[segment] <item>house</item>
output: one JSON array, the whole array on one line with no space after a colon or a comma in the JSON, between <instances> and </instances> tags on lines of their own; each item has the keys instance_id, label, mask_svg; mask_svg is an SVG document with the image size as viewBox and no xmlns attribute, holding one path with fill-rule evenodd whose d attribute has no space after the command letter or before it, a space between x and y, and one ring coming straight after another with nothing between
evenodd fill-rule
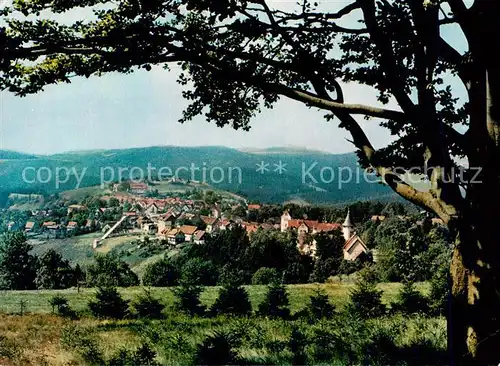
<instances>
[{"instance_id":1,"label":"house","mask_svg":"<svg viewBox=\"0 0 500 366\"><path fill-rule=\"evenodd\" d=\"M171 229L167 234L167 239L168 243L172 245L176 245L185 241L185 235L179 229L175 228L173 229Z\"/></svg>"},{"instance_id":2,"label":"house","mask_svg":"<svg viewBox=\"0 0 500 366\"><path fill-rule=\"evenodd\" d=\"M158 230L158 235L163 235L169 232L172 227L172 223L169 221L161 220L159 220L156 222Z\"/></svg>"},{"instance_id":3,"label":"house","mask_svg":"<svg viewBox=\"0 0 500 366\"><path fill-rule=\"evenodd\" d=\"M145 212L148 214L153 215L154 215L158 214L159 210L159 209L156 203L153 202L147 207Z\"/></svg>"},{"instance_id":4,"label":"house","mask_svg":"<svg viewBox=\"0 0 500 366\"><path fill-rule=\"evenodd\" d=\"M14 226L15 226L15 222L9 222L7 226L7 230L9 231L13 230Z\"/></svg>"},{"instance_id":5,"label":"house","mask_svg":"<svg viewBox=\"0 0 500 366\"><path fill-rule=\"evenodd\" d=\"M258 230L259 226L257 225L245 225L245 229L248 236L249 236Z\"/></svg>"},{"instance_id":6,"label":"house","mask_svg":"<svg viewBox=\"0 0 500 366\"><path fill-rule=\"evenodd\" d=\"M386 216L378 215L374 215L371 217L371 221L374 222L381 222L385 220L386 218Z\"/></svg>"},{"instance_id":7,"label":"house","mask_svg":"<svg viewBox=\"0 0 500 366\"><path fill-rule=\"evenodd\" d=\"M69 231L72 231L77 229L78 227L78 223L75 221L70 221L67 225L66 229Z\"/></svg>"},{"instance_id":8,"label":"house","mask_svg":"<svg viewBox=\"0 0 500 366\"><path fill-rule=\"evenodd\" d=\"M221 216L221 210L217 207L213 207L211 211L211 216L216 218L220 218Z\"/></svg>"},{"instance_id":9,"label":"house","mask_svg":"<svg viewBox=\"0 0 500 366\"><path fill-rule=\"evenodd\" d=\"M87 207L82 205L76 204L68 206L67 211L68 214L80 212L87 210Z\"/></svg>"},{"instance_id":10,"label":"house","mask_svg":"<svg viewBox=\"0 0 500 366\"><path fill-rule=\"evenodd\" d=\"M361 256L368 254L369 250L361 238L358 236L354 230L354 226L350 217L350 213L348 209L346 218L342 226L344 238L346 241L343 248L344 258L346 260L353 261L357 259Z\"/></svg>"},{"instance_id":11,"label":"house","mask_svg":"<svg viewBox=\"0 0 500 366\"><path fill-rule=\"evenodd\" d=\"M260 210L261 208L261 206L257 204L250 204L249 206L248 204L247 210L247 214L250 211Z\"/></svg>"},{"instance_id":12,"label":"house","mask_svg":"<svg viewBox=\"0 0 500 366\"><path fill-rule=\"evenodd\" d=\"M31 232L33 231L35 226L35 222L30 222L32 221L25 223L25 231L26 233Z\"/></svg>"},{"instance_id":13,"label":"house","mask_svg":"<svg viewBox=\"0 0 500 366\"><path fill-rule=\"evenodd\" d=\"M185 241L190 242L192 241L194 233L199 229L195 226L189 225L182 225L179 229L179 231L183 233L185 236Z\"/></svg>"},{"instance_id":14,"label":"house","mask_svg":"<svg viewBox=\"0 0 500 366\"><path fill-rule=\"evenodd\" d=\"M105 233L111 229L111 225L110 224L106 224L102 227L101 231L104 233Z\"/></svg>"},{"instance_id":15,"label":"house","mask_svg":"<svg viewBox=\"0 0 500 366\"><path fill-rule=\"evenodd\" d=\"M236 224L233 220L225 219L221 219L220 222L219 226L219 230L223 230L230 229L236 225Z\"/></svg>"},{"instance_id":16,"label":"house","mask_svg":"<svg viewBox=\"0 0 500 366\"><path fill-rule=\"evenodd\" d=\"M204 216L200 216L201 221L206 225L205 231L208 233L211 233L217 230L219 219L218 219L214 217Z\"/></svg>"},{"instance_id":17,"label":"house","mask_svg":"<svg viewBox=\"0 0 500 366\"><path fill-rule=\"evenodd\" d=\"M140 182L131 182L129 192L133 194L144 194L149 191L149 187L146 183Z\"/></svg>"},{"instance_id":18,"label":"house","mask_svg":"<svg viewBox=\"0 0 500 366\"><path fill-rule=\"evenodd\" d=\"M289 229L295 229L300 234L315 234L321 232L330 232L340 228L340 225L336 223L326 223L320 222L316 220L298 219L292 219L288 211L285 211L281 217L280 229L283 233Z\"/></svg>"},{"instance_id":19,"label":"house","mask_svg":"<svg viewBox=\"0 0 500 366\"><path fill-rule=\"evenodd\" d=\"M156 234L158 232L158 228L156 224L152 222L148 222L143 224L142 229L145 234L152 235Z\"/></svg>"},{"instance_id":20,"label":"house","mask_svg":"<svg viewBox=\"0 0 500 366\"><path fill-rule=\"evenodd\" d=\"M205 240L206 232L202 230L198 230L194 233L193 240L195 244L204 244L205 242Z\"/></svg>"},{"instance_id":21,"label":"house","mask_svg":"<svg viewBox=\"0 0 500 366\"><path fill-rule=\"evenodd\" d=\"M45 230L54 230L59 229L59 225L52 221L47 221L49 222L45 222L42 224L42 228Z\"/></svg>"}]
</instances>

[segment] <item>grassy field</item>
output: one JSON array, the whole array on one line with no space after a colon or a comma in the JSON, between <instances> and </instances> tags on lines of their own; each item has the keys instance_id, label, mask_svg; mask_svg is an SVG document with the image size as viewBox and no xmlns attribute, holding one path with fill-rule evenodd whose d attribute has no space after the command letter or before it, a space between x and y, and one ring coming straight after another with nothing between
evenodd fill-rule
<instances>
[{"instance_id":1,"label":"grassy field","mask_svg":"<svg viewBox=\"0 0 500 366\"><path fill-rule=\"evenodd\" d=\"M0 313L19 313L21 301L25 303L26 311L34 313L48 313L52 310L47 301L56 294L60 294L68 298L70 305L76 310L84 310L88 302L95 295L95 289L82 288L79 293L76 288L62 290L5 291L0 291ZM288 286L291 312L298 311L304 307L310 297L318 287L325 290L334 304L342 307L348 299L349 291L354 285L350 284L305 284ZM401 286L399 283L386 283L377 285L383 292L382 301L387 304L394 300ZM266 291L266 286L254 286L246 286L252 303L255 309L263 299ZM151 288L151 293L167 305L172 304L175 299L171 288ZM202 302L209 306L215 301L220 287L206 287L201 296ZM130 300L143 292L143 288L139 287L121 288L120 292L124 298ZM419 284L418 288L423 292L427 291L427 284Z\"/></svg>"},{"instance_id":2,"label":"grassy field","mask_svg":"<svg viewBox=\"0 0 500 366\"><path fill-rule=\"evenodd\" d=\"M111 237L103 241L95 251L92 247L94 239L100 239L104 233L97 232L88 234L61 239L45 239L42 234L38 237L30 240L30 242L33 246L33 254L40 255L52 248L66 259L70 261L73 265L77 263L85 265L93 262L94 256L98 253L105 254L115 250L119 251L121 250L134 252L137 246L133 243L142 236L133 234ZM135 255L131 255L122 257L131 267L135 271L134 266L144 267L140 264L149 258ZM140 268L135 272L140 273Z\"/></svg>"},{"instance_id":3,"label":"grassy field","mask_svg":"<svg viewBox=\"0 0 500 366\"><path fill-rule=\"evenodd\" d=\"M95 293L95 289L82 289L80 293L73 289L57 291L5 291L0 293L0 365L76 365L93 364L89 360L93 357L100 357L100 364L114 357L123 349L134 350L144 344L149 344L157 355L157 361L165 365L181 365L192 364L193 356L207 338L221 332L235 335L240 340L234 347L237 355L251 364L291 364L293 356L289 345L293 329L300 329L304 337L304 347L311 364L317 364L318 347L330 350L336 359L343 360L333 364L356 363L359 357L366 358L365 352L375 352L375 356L370 355L370 364L392 364L401 358L416 357L427 364L444 353L446 345L446 327L444 318L430 318L420 315L406 317L395 315L363 321L351 317L343 311L352 284L288 285L292 314L308 305L310 295L319 287L325 290L339 313L332 318L313 323L300 319L285 321L254 316L247 318L220 316L212 318L194 318L180 314L172 309L174 298L171 288L157 288L151 289L154 296L167 306L164 320L129 319L125 320L101 320L84 313L79 320L70 320L52 314L47 300L56 294L67 296L73 309L83 311ZM254 310L264 297L265 286L247 286ZM383 300L387 304L394 300L400 284L379 284L384 293ZM211 306L217 295L219 287L208 287L202 294L202 303ZM133 299L144 290L137 288L119 289L125 299ZM384 342L379 346L373 346L386 337L394 343L393 349L385 350ZM25 302L24 316L19 314L21 301ZM386 358L380 358L378 350L390 353ZM324 344L324 336L333 337L328 344ZM426 292L427 286L420 283L419 290ZM343 341L351 342L348 347Z\"/></svg>"}]
</instances>

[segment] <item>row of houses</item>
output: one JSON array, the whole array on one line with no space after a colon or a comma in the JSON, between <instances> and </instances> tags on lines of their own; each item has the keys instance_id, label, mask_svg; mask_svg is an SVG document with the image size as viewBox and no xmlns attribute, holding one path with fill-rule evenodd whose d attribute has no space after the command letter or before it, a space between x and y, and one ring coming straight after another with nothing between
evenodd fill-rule
<instances>
[{"instance_id":1,"label":"row of houses","mask_svg":"<svg viewBox=\"0 0 500 366\"><path fill-rule=\"evenodd\" d=\"M26 222L24 229L25 233L29 233L37 231L46 232L58 232L62 231L71 232L81 228L90 229L97 223L93 220L88 219L81 227L76 221L70 221L66 223L57 223L53 221L47 221L43 222L40 226L37 226L36 222L32 221Z\"/></svg>"}]
</instances>

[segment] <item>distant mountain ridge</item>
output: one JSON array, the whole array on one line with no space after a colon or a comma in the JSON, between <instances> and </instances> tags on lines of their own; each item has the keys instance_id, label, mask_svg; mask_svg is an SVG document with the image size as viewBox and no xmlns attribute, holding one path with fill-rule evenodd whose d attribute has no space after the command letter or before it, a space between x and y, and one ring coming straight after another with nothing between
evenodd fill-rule
<instances>
[{"instance_id":1,"label":"distant mountain ridge","mask_svg":"<svg viewBox=\"0 0 500 366\"><path fill-rule=\"evenodd\" d=\"M25 159L33 159L37 157L33 154L30 154L19 152L8 150L0 150L0 160L4 160Z\"/></svg>"},{"instance_id":2,"label":"distant mountain ridge","mask_svg":"<svg viewBox=\"0 0 500 366\"><path fill-rule=\"evenodd\" d=\"M273 203L297 200L314 204L336 204L368 199L393 200L395 195L389 188L380 184L367 182L363 175L363 171L358 167L355 153L335 154L291 147L274 147L267 149L252 149L253 152L218 146L194 147L164 146L71 152L49 155L32 155L18 153L17 158L7 159L0 164L0 192L15 192L51 193L74 189L79 182L81 187L87 187L118 179L118 171L122 169L122 180L129 178L139 178L141 172L145 174L149 168L156 168L153 174L163 168L162 173L172 173L183 179L205 181L212 186L242 195L251 200ZM57 182L54 174L58 169L60 175L66 171L71 173L67 180L65 176ZM42 182L36 179L36 172L41 172ZM133 177L129 174L133 171L137 175ZM370 177L371 182L375 181L375 177ZM52 179L48 179L49 171Z\"/></svg>"}]
</instances>

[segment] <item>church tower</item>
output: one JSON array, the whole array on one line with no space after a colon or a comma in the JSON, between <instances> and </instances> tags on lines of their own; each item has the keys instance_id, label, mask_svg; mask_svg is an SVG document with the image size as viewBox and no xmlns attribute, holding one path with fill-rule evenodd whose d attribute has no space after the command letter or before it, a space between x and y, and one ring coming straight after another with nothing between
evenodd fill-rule
<instances>
[{"instance_id":1,"label":"church tower","mask_svg":"<svg viewBox=\"0 0 500 366\"><path fill-rule=\"evenodd\" d=\"M350 215L349 208L347 214L347 215L345 220L342 226L343 228L343 232L344 238L347 242L353 235L354 233L354 227L351 220Z\"/></svg>"},{"instance_id":2,"label":"church tower","mask_svg":"<svg viewBox=\"0 0 500 366\"><path fill-rule=\"evenodd\" d=\"M281 232L285 232L288 227L288 223L291 219L291 217L288 211L287 210L282 214L281 219Z\"/></svg>"}]
</instances>

